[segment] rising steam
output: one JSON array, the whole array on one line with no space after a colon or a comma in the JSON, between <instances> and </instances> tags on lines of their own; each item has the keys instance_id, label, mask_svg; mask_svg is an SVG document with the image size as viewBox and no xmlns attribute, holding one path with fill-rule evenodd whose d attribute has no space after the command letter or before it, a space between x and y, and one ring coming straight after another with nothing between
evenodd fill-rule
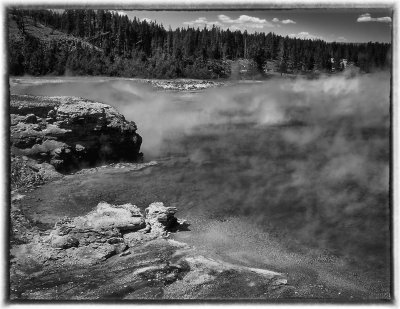
<instances>
[{"instance_id":1,"label":"rising steam","mask_svg":"<svg viewBox=\"0 0 400 309\"><path fill-rule=\"evenodd\" d=\"M158 175L158 180L152 175L135 184L143 192L163 192L158 198L175 204L189 216L192 211L208 213L216 218L222 214L251 217L255 223L267 229L273 226L289 239L296 239L306 245L323 247L366 263L372 261L376 266L385 265L389 255L389 166L390 150L389 143L390 115L389 100L390 86L388 73L379 73L350 77L339 75L312 80L299 78L294 80L279 79L253 83L236 83L198 93L180 93L157 91L136 80L108 79L92 79L72 80L68 83L38 83L34 85L21 83L11 85L14 93L79 96L107 103L115 107L129 119L135 121L143 138L142 149L146 159L168 156L184 158L182 165L177 158L173 168ZM127 181L119 184L118 192L129 190ZM186 205L198 205L189 209Z\"/></svg>"}]
</instances>

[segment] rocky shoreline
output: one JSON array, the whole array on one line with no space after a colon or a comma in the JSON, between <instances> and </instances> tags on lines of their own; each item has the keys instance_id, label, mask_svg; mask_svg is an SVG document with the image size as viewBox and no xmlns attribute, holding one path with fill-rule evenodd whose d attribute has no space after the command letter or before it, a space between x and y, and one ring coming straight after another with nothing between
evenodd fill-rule
<instances>
[{"instance_id":1,"label":"rocky shoreline","mask_svg":"<svg viewBox=\"0 0 400 309\"><path fill-rule=\"evenodd\" d=\"M51 164L57 171L66 171L77 170L86 166L93 166L101 162L124 161L139 161L142 157L140 150L142 139L140 135L136 133L137 127L134 122L126 121L124 116L109 105L73 97L47 97L23 95L11 95L10 102L10 124L11 128L10 145L11 154L32 158L38 162Z\"/></svg>"},{"instance_id":2,"label":"rocky shoreline","mask_svg":"<svg viewBox=\"0 0 400 309\"><path fill-rule=\"evenodd\" d=\"M103 202L86 215L72 218L64 217L59 219L52 229L44 228L26 218L20 202L24 195L14 193L12 204L12 227L14 236L10 249L10 297L11 301L28 300L104 300L109 299L120 300L159 299L261 299L290 298L295 296L294 288L288 284L285 275L267 270L236 265L200 254L195 247L170 239L171 233L182 232L191 233L188 221L175 218L176 208L164 206L161 202L152 203L143 212L133 204L113 205Z\"/></svg>"},{"instance_id":3,"label":"rocky shoreline","mask_svg":"<svg viewBox=\"0 0 400 309\"><path fill-rule=\"evenodd\" d=\"M150 84L154 88L159 90L182 91L197 91L215 87L220 87L226 84L226 82L220 82L209 80L182 79L166 80L162 80L148 79L146 80L139 80L139 81Z\"/></svg>"},{"instance_id":4,"label":"rocky shoreline","mask_svg":"<svg viewBox=\"0 0 400 309\"><path fill-rule=\"evenodd\" d=\"M171 233L182 232L190 233L189 223L175 217L176 208L166 206L161 202L153 202L143 211L133 204L113 205L103 202L83 216L71 217L62 217L50 228L28 218L25 214L21 201L26 194L40 186L55 180L62 181L66 172L90 174L105 170L124 170L135 171L157 164L156 162L140 163L127 163L141 159L140 146L142 140L136 132L136 125L128 121L114 109L104 104L68 97L40 97L12 95L10 104L11 120L11 198L10 213L11 217L10 234L10 300L75 300L204 299L262 299L289 298L295 295L293 287L289 286L284 275L273 271L236 265L200 254L195 248L169 238Z\"/></svg>"},{"instance_id":5,"label":"rocky shoreline","mask_svg":"<svg viewBox=\"0 0 400 309\"><path fill-rule=\"evenodd\" d=\"M191 299L264 299L286 298L294 296L294 288L287 284L287 279L281 274L269 270L239 266L197 254L196 249L183 243L168 239L169 233L188 229L188 223L175 218L176 208L166 207L161 203L153 203L147 208L145 217L136 206L130 204L116 205L100 203L95 210L85 216L73 218L63 218L50 230L39 233L32 232L33 236L28 243L11 246L11 267L10 271L12 300L88 300Z\"/></svg>"}]
</instances>

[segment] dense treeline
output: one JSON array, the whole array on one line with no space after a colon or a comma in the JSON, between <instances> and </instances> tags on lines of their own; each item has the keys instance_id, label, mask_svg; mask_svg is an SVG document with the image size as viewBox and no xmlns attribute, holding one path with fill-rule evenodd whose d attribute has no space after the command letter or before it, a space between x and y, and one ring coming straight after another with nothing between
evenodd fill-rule
<instances>
[{"instance_id":1,"label":"dense treeline","mask_svg":"<svg viewBox=\"0 0 400 309\"><path fill-rule=\"evenodd\" d=\"M271 64L274 71L297 73L301 72L342 70L344 66L340 59L346 59L366 72L375 69L384 69L390 66L390 44L368 42L364 44L327 42L320 40L304 40L276 35L272 33L258 33L250 34L246 32L223 30L216 27L209 29L179 28L173 31L153 22L141 21L136 18L130 20L127 16L104 10L65 10L61 13L49 10L20 10L12 9L9 13L16 22L20 31L24 34L24 41L10 41L10 74L17 75L28 73L33 75L54 74L61 75L67 73L78 74L167 78L183 77L206 78L228 77L235 66L235 61L239 59L248 59L254 72L264 72ZM72 42L62 44L56 40L44 43L25 29L28 21L34 25L38 23L78 38Z\"/></svg>"}]
</instances>

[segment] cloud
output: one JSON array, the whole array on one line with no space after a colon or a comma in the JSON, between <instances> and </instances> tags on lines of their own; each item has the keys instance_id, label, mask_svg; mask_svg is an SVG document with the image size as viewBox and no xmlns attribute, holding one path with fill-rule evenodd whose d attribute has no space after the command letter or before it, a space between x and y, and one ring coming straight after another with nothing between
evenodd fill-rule
<instances>
[{"instance_id":1,"label":"cloud","mask_svg":"<svg viewBox=\"0 0 400 309\"><path fill-rule=\"evenodd\" d=\"M220 22L216 21L208 21L206 17L200 17L193 21L187 21L182 24L184 24L190 26L199 26L203 27L212 28L213 26L213 25L221 27L222 25Z\"/></svg>"},{"instance_id":2,"label":"cloud","mask_svg":"<svg viewBox=\"0 0 400 309\"><path fill-rule=\"evenodd\" d=\"M214 25L224 29L236 30L257 29L261 29L265 27L274 27L274 25L269 22L265 19L260 18L246 15L240 15L237 19L233 19L226 15L220 14L222 15L218 15L218 21L210 21L205 17L200 17L192 21L188 21L184 22L185 25L194 26L200 26L211 27Z\"/></svg>"},{"instance_id":3,"label":"cloud","mask_svg":"<svg viewBox=\"0 0 400 309\"><path fill-rule=\"evenodd\" d=\"M392 21L391 17L385 16L387 17L381 17L375 18L371 17L371 15L370 13L366 13L361 15L357 18L357 22L378 22L387 23L391 23Z\"/></svg>"},{"instance_id":4,"label":"cloud","mask_svg":"<svg viewBox=\"0 0 400 309\"><path fill-rule=\"evenodd\" d=\"M296 24L296 22L290 19L288 19L280 21L284 24Z\"/></svg>"},{"instance_id":5,"label":"cloud","mask_svg":"<svg viewBox=\"0 0 400 309\"><path fill-rule=\"evenodd\" d=\"M309 39L314 40L323 40L323 38L319 36L313 35L308 32L300 32L296 34L290 34L287 36L294 38L302 39L307 40Z\"/></svg>"},{"instance_id":6,"label":"cloud","mask_svg":"<svg viewBox=\"0 0 400 309\"><path fill-rule=\"evenodd\" d=\"M290 19L280 20L277 18L272 18L272 23L262 18L246 15L241 15L236 19L226 15L220 14L217 21L210 21L205 17L200 17L195 20L190 21L186 21L183 23L184 25L206 27L210 28L215 25L223 29L229 29L234 31L239 30L260 30L266 27L279 27L283 24L296 24L296 22Z\"/></svg>"},{"instance_id":7,"label":"cloud","mask_svg":"<svg viewBox=\"0 0 400 309\"><path fill-rule=\"evenodd\" d=\"M272 21L273 23L288 24L296 24L296 22L290 19L280 20L278 19L280 18L273 18Z\"/></svg>"},{"instance_id":8,"label":"cloud","mask_svg":"<svg viewBox=\"0 0 400 309\"><path fill-rule=\"evenodd\" d=\"M238 24L249 23L266 24L269 23L265 20L267 19L261 19L257 17L254 17L246 15L242 15L237 19L232 19L228 16L224 15L218 15L219 20L220 20L225 23L234 23Z\"/></svg>"},{"instance_id":9,"label":"cloud","mask_svg":"<svg viewBox=\"0 0 400 309\"><path fill-rule=\"evenodd\" d=\"M240 27L241 28L263 28L264 26L269 27L273 27L274 25L269 22L265 19L263 19L256 17L245 15L241 15L236 19L232 19L231 17L224 15L220 14L222 15L218 15L218 19L224 24L233 24Z\"/></svg>"}]
</instances>

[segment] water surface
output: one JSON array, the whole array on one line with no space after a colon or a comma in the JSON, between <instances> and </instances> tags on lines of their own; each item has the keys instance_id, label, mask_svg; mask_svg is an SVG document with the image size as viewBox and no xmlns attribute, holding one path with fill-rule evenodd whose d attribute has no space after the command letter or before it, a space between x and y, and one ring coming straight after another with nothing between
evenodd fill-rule
<instances>
[{"instance_id":1,"label":"water surface","mask_svg":"<svg viewBox=\"0 0 400 309\"><path fill-rule=\"evenodd\" d=\"M75 175L46 185L30 193L24 201L28 214L37 220L52 225L59 215L84 215L101 201L117 204L130 202L144 208L156 200L178 208L180 217L185 217L192 222L191 231L180 233L174 236L207 252L232 261L256 267L262 266L305 276L301 284L319 281L339 289L349 288L364 294L371 290L380 295L388 292L390 251L389 234L389 120L389 77L383 74L357 77L350 79L338 76L311 81L301 80L276 80L230 84L225 87L194 92L175 92L157 91L145 83L135 80L100 78L60 79L22 79L11 81L11 92L21 94L78 96L110 104L138 125L138 133L143 136L142 150L147 161L156 160L159 164L139 171L110 170L88 175Z\"/></svg>"}]
</instances>

